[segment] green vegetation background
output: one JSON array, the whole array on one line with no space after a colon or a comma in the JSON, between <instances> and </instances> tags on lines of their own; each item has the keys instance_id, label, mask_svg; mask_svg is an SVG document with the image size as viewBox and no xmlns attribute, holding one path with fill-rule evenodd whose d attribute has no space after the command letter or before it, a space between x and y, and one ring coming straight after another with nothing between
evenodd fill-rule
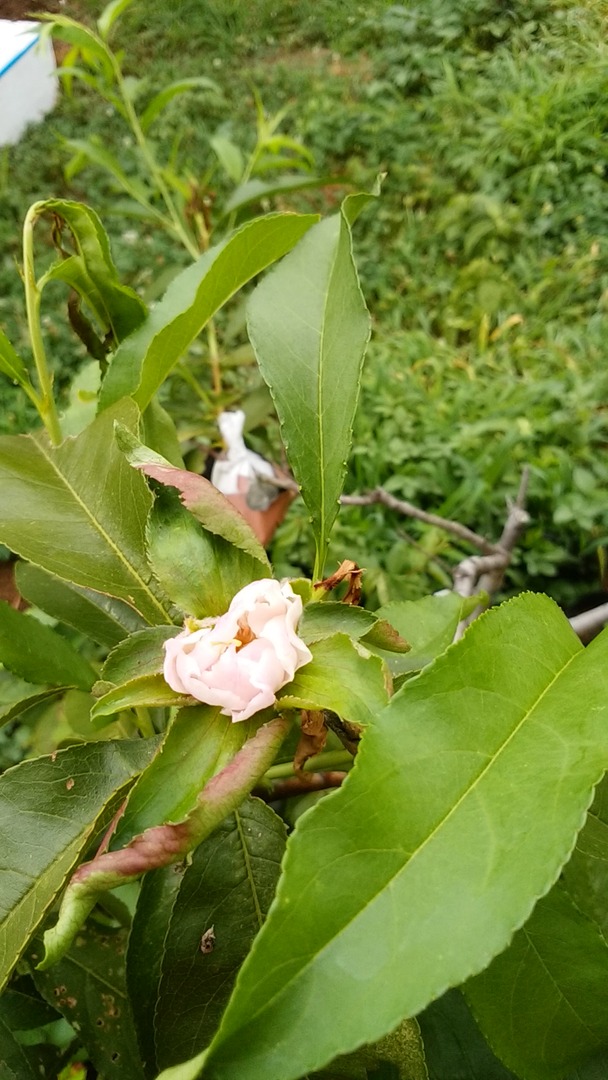
<instances>
[{"instance_id":1,"label":"green vegetation background","mask_svg":"<svg viewBox=\"0 0 608 1080\"><path fill-rule=\"evenodd\" d=\"M608 193L605 133L608 127L608 4L603 0L460 0L420 0L403 4L292 0L140 0L124 15L118 36L129 75L146 80L151 93L173 79L204 73L221 83L223 100L184 96L165 112L154 135L180 171L200 178L212 158L207 139L219 130L247 149L254 141L254 86L269 113L290 105L283 129L302 139L315 156L318 174L331 174L341 183L369 187L377 171L388 172L382 199L357 223L357 259L374 326L346 491L362 491L378 486L497 538L524 464L530 465L530 526L509 576L508 589L541 588L565 603L604 585L604 548L608 541L608 375L606 364L608 289ZM61 139L96 135L131 169L132 150L107 106L78 86L49 119L0 157L0 325L27 356L25 316L18 274L21 222L30 201L66 193L91 203L105 220L120 271L149 301L162 292L184 258L164 236L123 215L106 177L89 167L66 181L63 170L70 156ZM369 601L410 598L450 584L449 566L467 553L444 535L377 507L345 508L332 543L334 558L352 557L366 567ZM85 354L66 327L65 298L59 286L46 302L45 324L57 380L65 396ZM278 575L310 570L311 558L304 508L295 503L272 551ZM169 386L170 406L184 433L213 434L184 382ZM4 382L0 388L0 426L5 431L26 430L32 418L16 391ZM228 384L254 402L260 393L254 366L230 369ZM280 205L332 209L344 187L329 187ZM277 431L262 409L250 435L255 449L277 448ZM68 0L61 11L87 20L99 13L102 3ZM237 310L223 327L226 342L244 342ZM204 384L208 377L203 348L189 360Z\"/></svg>"}]
</instances>

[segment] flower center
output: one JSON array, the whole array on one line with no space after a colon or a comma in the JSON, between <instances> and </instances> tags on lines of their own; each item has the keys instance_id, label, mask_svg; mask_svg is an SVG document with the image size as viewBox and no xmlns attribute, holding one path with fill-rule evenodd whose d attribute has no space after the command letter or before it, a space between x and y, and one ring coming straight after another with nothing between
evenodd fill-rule
<instances>
[{"instance_id":1,"label":"flower center","mask_svg":"<svg viewBox=\"0 0 608 1080\"><path fill-rule=\"evenodd\" d=\"M244 645L248 644L256 639L256 636L247 623L246 617L242 617L238 622L239 630L234 639L234 643L237 651Z\"/></svg>"}]
</instances>

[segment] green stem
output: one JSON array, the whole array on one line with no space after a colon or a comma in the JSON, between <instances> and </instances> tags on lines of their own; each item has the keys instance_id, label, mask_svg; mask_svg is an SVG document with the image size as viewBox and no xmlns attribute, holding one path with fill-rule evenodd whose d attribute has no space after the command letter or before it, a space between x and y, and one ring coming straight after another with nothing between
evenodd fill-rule
<instances>
[{"instance_id":1,"label":"green stem","mask_svg":"<svg viewBox=\"0 0 608 1080\"><path fill-rule=\"evenodd\" d=\"M63 440L53 392L53 377L48 364L40 323L40 308L41 294L36 281L34 264L33 229L42 203L35 203L29 209L25 219L23 230L23 248L24 282L27 318L32 351L35 363L40 391L40 398L34 402L53 445L57 445Z\"/></svg>"},{"instance_id":2,"label":"green stem","mask_svg":"<svg viewBox=\"0 0 608 1080\"><path fill-rule=\"evenodd\" d=\"M144 707L137 707L135 711L137 718L137 725L141 734L145 738L155 737L156 733L152 723L148 709Z\"/></svg>"},{"instance_id":3,"label":"green stem","mask_svg":"<svg viewBox=\"0 0 608 1080\"><path fill-rule=\"evenodd\" d=\"M205 392L194 375L181 360L176 366L175 373L182 378L193 391L207 409L212 409L212 404L209 397Z\"/></svg>"},{"instance_id":4,"label":"green stem","mask_svg":"<svg viewBox=\"0 0 608 1080\"><path fill-rule=\"evenodd\" d=\"M194 260L199 259L200 251L185 226L148 143L136 112L128 95L125 91L122 73L118 60L113 55L113 65L117 85L124 107L126 116L148 169L161 195L169 214L174 232Z\"/></svg>"},{"instance_id":5,"label":"green stem","mask_svg":"<svg viewBox=\"0 0 608 1080\"><path fill-rule=\"evenodd\" d=\"M211 368L213 389L214 393L218 396L222 393L220 354L214 320L210 319L207 325L207 336Z\"/></svg>"},{"instance_id":6,"label":"green stem","mask_svg":"<svg viewBox=\"0 0 608 1080\"><path fill-rule=\"evenodd\" d=\"M351 765L354 757L346 751L329 751L315 756L307 760L303 767L305 772L331 771ZM270 781L286 778L295 775L292 761L274 765L264 774L264 781Z\"/></svg>"}]
</instances>

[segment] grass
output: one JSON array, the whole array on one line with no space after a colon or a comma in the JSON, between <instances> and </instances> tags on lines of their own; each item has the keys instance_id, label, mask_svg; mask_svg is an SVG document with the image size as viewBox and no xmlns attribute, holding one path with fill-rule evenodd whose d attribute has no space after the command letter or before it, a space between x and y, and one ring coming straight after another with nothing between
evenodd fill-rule
<instances>
[{"instance_id":1,"label":"grass","mask_svg":"<svg viewBox=\"0 0 608 1080\"><path fill-rule=\"evenodd\" d=\"M509 588L544 587L564 602L601 584L608 529L606 498L605 342L608 293L608 188L602 138L608 122L604 1L530 0L505 5L494 0L354 3L184 0L171 7L155 0L129 8L119 31L130 75L143 80L142 99L175 78L205 73L221 83L223 99L185 97L167 110L155 134L160 147L173 152L182 170L200 178L210 162L209 136L219 130L247 149L253 144L254 85L271 113L288 104L286 129L312 149L319 171L368 187L377 171L388 171L382 201L357 224L356 245L364 290L375 321L347 485L351 491L383 484L394 492L496 537L500 533L506 498L515 494L523 464L531 465L530 509L534 518L509 579ZM14 263L19 257L19 223L30 200L65 191L96 206L111 232L115 258L124 278L148 296L184 262L184 256L166 237L112 212L116 201L108 181L92 168L80 172L66 188L61 140L95 133L131 169L132 149L106 106L81 90L5 157L0 192L0 319L19 348L27 341ZM356 558L367 566L368 599L416 595L449 582L449 565L463 553L445 537L377 508L343 510L331 554ZM59 292L47 302L47 330L60 384L66 389L84 354L66 331ZM279 573L311 568L305 512L295 505L272 551ZM228 374L229 388L258 402L260 422L251 435L256 448L278 447L254 369L247 367ZM175 381L168 398L185 433L213 434L210 423L195 423L188 387ZM19 398L4 390L4 429L24 430L31 419ZM102 5L80 2L63 9L90 18ZM242 344L242 326L234 314L231 323L234 345ZM319 195L301 195L292 205L306 206ZM189 362L206 371L201 349Z\"/></svg>"}]
</instances>

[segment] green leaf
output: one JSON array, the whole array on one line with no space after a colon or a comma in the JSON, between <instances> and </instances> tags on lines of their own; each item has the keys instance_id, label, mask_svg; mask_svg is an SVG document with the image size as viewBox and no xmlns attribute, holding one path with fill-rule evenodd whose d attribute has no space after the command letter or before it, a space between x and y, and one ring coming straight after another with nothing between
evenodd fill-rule
<instances>
[{"instance_id":1,"label":"green leaf","mask_svg":"<svg viewBox=\"0 0 608 1080\"><path fill-rule=\"evenodd\" d=\"M264 920L275 891L285 844L285 825L263 802L250 798L195 850L190 864L177 875L172 868L144 879L129 946L128 975L142 1047L147 1047L157 1070L182 1061L203 1049L215 1033L239 969ZM151 940L147 929L150 917L155 921L156 940Z\"/></svg>"},{"instance_id":2,"label":"green leaf","mask_svg":"<svg viewBox=\"0 0 608 1080\"><path fill-rule=\"evenodd\" d=\"M32 694L16 702L8 708L0 710L0 727L6 725L19 718L22 723L27 723L38 711L38 706L50 703L64 694L68 688L60 686Z\"/></svg>"},{"instance_id":3,"label":"green leaf","mask_svg":"<svg viewBox=\"0 0 608 1080\"><path fill-rule=\"evenodd\" d=\"M563 872L564 881L569 894L579 910L594 922L604 937L608 940L608 907L606 900L608 893L608 777L604 777L596 790L595 797L585 824L578 837L574 851Z\"/></svg>"},{"instance_id":4,"label":"green leaf","mask_svg":"<svg viewBox=\"0 0 608 1080\"><path fill-rule=\"evenodd\" d=\"M388 694L382 661L344 634L335 634L334 636L312 644L310 648L313 659L298 670L293 681L281 690L278 695L279 704L287 707L310 709L327 709L333 711L346 720L366 726L374 722L388 702Z\"/></svg>"},{"instance_id":5,"label":"green leaf","mask_svg":"<svg viewBox=\"0 0 608 1080\"><path fill-rule=\"evenodd\" d=\"M26 366L15 350L4 332L0 329L0 371L10 379L24 389L33 392L33 387Z\"/></svg>"},{"instance_id":6,"label":"green leaf","mask_svg":"<svg viewBox=\"0 0 608 1080\"><path fill-rule=\"evenodd\" d=\"M4 985L19 957L83 851L96 833L105 809L118 793L126 789L140 770L147 764L156 747L156 740L93 743L68 748L45 758L25 762L5 772L0 780L0 988Z\"/></svg>"},{"instance_id":7,"label":"green leaf","mask_svg":"<svg viewBox=\"0 0 608 1080\"><path fill-rule=\"evenodd\" d=\"M62 280L77 291L96 316L105 332L111 331L116 343L126 337L142 322L147 313L147 307L135 291L121 284L111 254L109 241L100 219L93 209L81 203L63 199L51 199L37 204L39 215L51 214L57 222L65 223L71 233L76 250L76 254L55 263L38 284L39 289L52 280Z\"/></svg>"},{"instance_id":8,"label":"green leaf","mask_svg":"<svg viewBox=\"0 0 608 1080\"><path fill-rule=\"evenodd\" d=\"M259 717L236 724L228 717L221 715L218 708L204 705L194 705L180 710L168 729L160 751L141 776L131 791L125 812L118 825L111 845L113 849L124 846L147 828L170 821L175 822L184 818L195 805L197 796L209 779L227 764L259 726Z\"/></svg>"},{"instance_id":9,"label":"green leaf","mask_svg":"<svg viewBox=\"0 0 608 1080\"><path fill-rule=\"evenodd\" d=\"M338 602L328 601L307 603L304 608L302 616L298 629L298 633L307 644L319 641L339 633L343 633L354 639L360 639L374 627L378 620L376 615L362 608Z\"/></svg>"},{"instance_id":10,"label":"green leaf","mask_svg":"<svg viewBox=\"0 0 608 1080\"><path fill-rule=\"evenodd\" d=\"M102 728L109 722L106 718L111 718L117 713L125 709L145 707L171 707L189 704L191 699L186 695L181 695L172 690L161 675L147 675L129 681L104 693L91 708L90 717L95 730Z\"/></svg>"},{"instance_id":11,"label":"green leaf","mask_svg":"<svg viewBox=\"0 0 608 1080\"><path fill-rule=\"evenodd\" d=\"M386 619L412 647L406 655L384 655L393 675L419 671L444 651L451 644L460 621L473 611L480 601L480 596L464 598L453 592L443 594L427 596L415 601L393 602L386 604L375 613L377 617Z\"/></svg>"},{"instance_id":12,"label":"green leaf","mask_svg":"<svg viewBox=\"0 0 608 1080\"><path fill-rule=\"evenodd\" d=\"M265 198L270 198L276 195L308 189L325 187L333 182L331 177L317 177L302 173L279 176L267 181L255 178L241 185L230 195L223 208L223 217L242 208ZM240 176L232 176L231 179L238 183Z\"/></svg>"},{"instance_id":13,"label":"green leaf","mask_svg":"<svg viewBox=\"0 0 608 1080\"><path fill-rule=\"evenodd\" d=\"M205 76L197 76L179 80L166 86L152 98L140 118L140 123L143 131L146 132L157 117L175 97L189 91L197 89L203 89L211 91L217 95L221 95L221 90L218 84Z\"/></svg>"},{"instance_id":14,"label":"green leaf","mask_svg":"<svg viewBox=\"0 0 608 1080\"><path fill-rule=\"evenodd\" d=\"M454 989L445 994L437 1001L432 1003L418 1018L423 1038L425 1056L430 1080L516 1080L515 1076L494 1056L474 1021L463 997L459 990Z\"/></svg>"},{"instance_id":15,"label":"green leaf","mask_svg":"<svg viewBox=\"0 0 608 1080\"><path fill-rule=\"evenodd\" d=\"M116 436L118 444L133 467L139 469L143 474L166 487L177 490L182 503L207 531L221 537L229 543L249 554L260 563L263 569L269 569L269 563L264 549L251 528L239 512L213 484L201 475L184 469L176 468L159 459L159 455L145 446L125 428L117 428Z\"/></svg>"},{"instance_id":16,"label":"green leaf","mask_svg":"<svg viewBox=\"0 0 608 1080\"><path fill-rule=\"evenodd\" d=\"M82 929L70 950L50 971L34 971L33 976L37 987L49 1003L53 1004L76 1029L98 1074L106 1080L143 1080L145 1075L139 1057L131 1008L127 993L125 979L125 951L127 934L125 930L108 930L104 932L90 921L87 927ZM33 962L39 958L39 950L35 948L32 958Z\"/></svg>"},{"instance_id":17,"label":"green leaf","mask_svg":"<svg viewBox=\"0 0 608 1080\"><path fill-rule=\"evenodd\" d=\"M101 680L118 686L139 677L161 673L163 669L164 655L163 642L181 632L182 628L172 625L166 626L149 627L131 635L119 644L108 656L102 670Z\"/></svg>"},{"instance_id":18,"label":"green leaf","mask_svg":"<svg viewBox=\"0 0 608 1080\"><path fill-rule=\"evenodd\" d=\"M4 1019L0 1015L0 1074L1 1080L40 1080L40 1074L28 1056L26 1049L17 1039Z\"/></svg>"},{"instance_id":19,"label":"green leaf","mask_svg":"<svg viewBox=\"0 0 608 1080\"><path fill-rule=\"evenodd\" d=\"M117 158L104 146L93 138L87 139L64 139L64 145L75 153L79 172L85 163L91 163L105 170L115 179L119 186L131 196L136 202L143 203L157 218L162 216L152 208L150 201L151 192L139 179L125 172ZM74 167L71 174L74 175Z\"/></svg>"},{"instance_id":20,"label":"green leaf","mask_svg":"<svg viewBox=\"0 0 608 1080\"><path fill-rule=\"evenodd\" d=\"M99 408L105 409L124 396L133 396L143 411L174 366L216 311L246 283L292 248L317 219L316 215L272 214L248 223L203 255L198 261L175 277L161 301L157 304L141 327L117 349L102 387Z\"/></svg>"},{"instance_id":21,"label":"green leaf","mask_svg":"<svg viewBox=\"0 0 608 1080\"><path fill-rule=\"evenodd\" d=\"M357 403L363 358L370 332L370 319L363 300L352 255L349 216L349 198L340 213L317 224L282 263L257 287L248 303L248 330L263 376L271 391L280 421L286 453L311 516L317 551L315 578L321 578L331 529L337 514L352 437L352 426Z\"/></svg>"},{"instance_id":22,"label":"green leaf","mask_svg":"<svg viewBox=\"0 0 608 1080\"><path fill-rule=\"evenodd\" d=\"M11 672L0 669L0 727L24 715L46 701L49 701L65 692L66 687L55 687L47 689L16 677Z\"/></svg>"},{"instance_id":23,"label":"green leaf","mask_svg":"<svg viewBox=\"0 0 608 1080\"><path fill-rule=\"evenodd\" d=\"M0 540L12 550L49 572L83 587L116 597L134 608L150 624L165 624L172 620L164 599L152 580L144 548L144 531L151 499L144 480L127 463L113 441L113 423L115 418L134 424L137 418L132 403L126 402L100 417L75 439L68 439L60 447L52 448L44 436L7 436L0 438Z\"/></svg>"},{"instance_id":24,"label":"green leaf","mask_svg":"<svg viewBox=\"0 0 608 1080\"><path fill-rule=\"evenodd\" d=\"M529 920L515 936L508 949L494 959L486 970L466 984L465 994L484 1035L500 1058L514 1071L528 1080L559 1080L593 1054L608 1047L608 944L597 928L575 906L563 887L557 886L538 903Z\"/></svg>"},{"instance_id":25,"label":"green leaf","mask_svg":"<svg viewBox=\"0 0 608 1080\"><path fill-rule=\"evenodd\" d=\"M124 602L62 580L33 564L18 562L16 568L16 582L20 593L32 604L61 622L91 637L95 641L111 649L130 633L140 629L144 625L142 617Z\"/></svg>"},{"instance_id":26,"label":"green leaf","mask_svg":"<svg viewBox=\"0 0 608 1080\"><path fill-rule=\"evenodd\" d=\"M134 0L112 0L104 8L97 20L97 28L102 38L107 39L110 31L115 22Z\"/></svg>"},{"instance_id":27,"label":"green leaf","mask_svg":"<svg viewBox=\"0 0 608 1080\"><path fill-rule=\"evenodd\" d=\"M162 869L149 871L143 878L129 937L127 956L127 985L133 1010L142 1062L147 1076L155 1076L157 1072L153 1020L163 959L162 943L166 932L167 922L179 891L186 866L184 861Z\"/></svg>"},{"instance_id":28,"label":"green leaf","mask_svg":"<svg viewBox=\"0 0 608 1080\"><path fill-rule=\"evenodd\" d=\"M209 138L210 145L227 175L237 185L240 181L244 171L244 162L243 155L239 147L229 139L219 134L215 134Z\"/></svg>"},{"instance_id":29,"label":"green leaf","mask_svg":"<svg viewBox=\"0 0 608 1080\"><path fill-rule=\"evenodd\" d=\"M6 989L0 997L0 1019L6 1023L13 1032L30 1030L44 1026L61 1018L56 1009L37 996L32 985L32 993L26 993L20 990L10 988Z\"/></svg>"},{"instance_id":30,"label":"green leaf","mask_svg":"<svg viewBox=\"0 0 608 1080\"><path fill-rule=\"evenodd\" d=\"M328 1068L314 1074L314 1080L368 1080L372 1078L394 1080L429 1080L426 1067L424 1050L418 1024L415 1019L409 1019L404 1021L391 1033L373 1045L336 1059ZM442 1080L448 1080L447 1074Z\"/></svg>"},{"instance_id":31,"label":"green leaf","mask_svg":"<svg viewBox=\"0 0 608 1080\"><path fill-rule=\"evenodd\" d=\"M157 1080L196 1080L201 1074L201 1069L208 1055L208 1051L204 1050L194 1058L179 1065L173 1066L159 1074Z\"/></svg>"},{"instance_id":32,"label":"green leaf","mask_svg":"<svg viewBox=\"0 0 608 1080\"><path fill-rule=\"evenodd\" d=\"M86 690L90 689L97 676L90 664L74 650L70 644L56 632L33 617L16 610L4 601L0 601L0 662L4 667L32 683L47 684L54 687L72 686Z\"/></svg>"},{"instance_id":33,"label":"green leaf","mask_svg":"<svg viewBox=\"0 0 608 1080\"><path fill-rule=\"evenodd\" d=\"M163 456L168 463L182 469L184 464L181 452L178 434L174 423L168 412L160 405L157 398L153 398L142 415L142 434L144 443L154 451Z\"/></svg>"},{"instance_id":34,"label":"green leaf","mask_svg":"<svg viewBox=\"0 0 608 1080\"><path fill-rule=\"evenodd\" d=\"M270 571L255 558L220 537L205 531L190 512L182 506L176 494L166 490L158 494L148 520L147 534L149 559L157 580L176 605L186 614L199 618L219 615L226 611L236 592L253 581L269 575Z\"/></svg>"},{"instance_id":35,"label":"green leaf","mask_svg":"<svg viewBox=\"0 0 608 1080\"><path fill-rule=\"evenodd\" d=\"M535 902L555 880L581 826L593 789L608 760L608 635L601 635L584 651L559 608L543 596L524 595L474 621L464 637L417 678L408 681L366 731L354 767L341 787L300 818L289 844L276 902L243 970L208 1058L212 1080L291 1080L391 1030L405 1016L415 1015L445 990L484 969L527 918ZM341 1025L326 1022L335 1001L340 1001Z\"/></svg>"},{"instance_id":36,"label":"green leaf","mask_svg":"<svg viewBox=\"0 0 608 1080\"><path fill-rule=\"evenodd\" d=\"M57 14L48 15L39 13L37 17L49 23L50 34L78 47L85 54L90 53L99 63L107 80L113 82L114 76L111 55L106 45L84 25L69 17Z\"/></svg>"}]
</instances>

